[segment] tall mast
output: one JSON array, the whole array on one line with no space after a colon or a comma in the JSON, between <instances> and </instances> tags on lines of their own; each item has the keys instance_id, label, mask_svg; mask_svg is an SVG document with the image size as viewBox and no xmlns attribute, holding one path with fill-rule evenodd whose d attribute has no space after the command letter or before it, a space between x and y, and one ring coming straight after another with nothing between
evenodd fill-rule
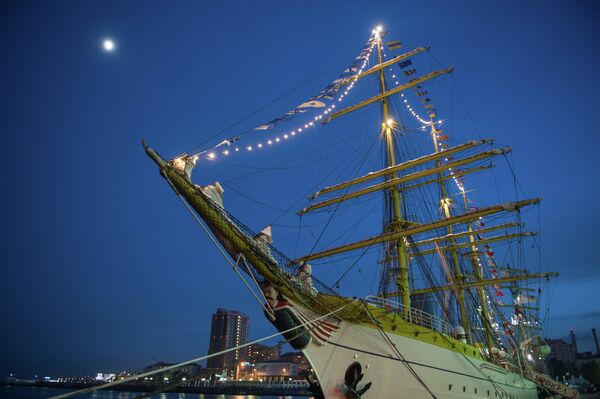
<instances>
[{"instance_id":1,"label":"tall mast","mask_svg":"<svg viewBox=\"0 0 600 399\"><path fill-rule=\"evenodd\" d=\"M477 286L476 288L480 299L481 307L481 323L484 330L484 337L487 346L489 350L494 346L493 333L491 326L490 313L487 302L484 286ZM471 250L476 255L471 258L474 274L476 281L481 282L483 281L483 275L480 264L479 255L475 242L475 238L473 232L473 225L472 221L468 221L468 230L470 234L469 238L472 245ZM463 199L463 203L465 211L468 211L468 204L465 190L461 190Z\"/></svg>"},{"instance_id":2,"label":"tall mast","mask_svg":"<svg viewBox=\"0 0 600 399\"><path fill-rule=\"evenodd\" d=\"M455 240L451 238L447 241L449 242L452 265L452 271L454 280L460 284L464 282L464 277L461 272L460 268L457 248L455 246ZM445 182L442 178L443 175L441 171L438 174L440 194L440 204L446 219L452 216L450 207L451 205L451 200L448 195ZM456 295L462 325L470 338L470 324L465 302L463 290L457 290ZM430 131L433 141L435 153L440 152L440 147L438 141L438 134L442 132L437 130L435 125L434 114L430 114ZM453 235L453 230L450 224L447 228L448 235ZM441 159L436 159L436 166L441 166Z\"/></svg>"},{"instance_id":3,"label":"tall mast","mask_svg":"<svg viewBox=\"0 0 600 399\"><path fill-rule=\"evenodd\" d=\"M407 247L403 238L399 240L389 243L392 266L396 261L398 266L398 274L396 282L404 313L406 317L410 314L410 289L408 265L409 261ZM386 91L386 83L385 79L384 68L380 68L379 75L382 116L381 133L384 137L386 142L387 156L387 167L392 167L396 165L396 160L394 142L394 134L393 130L394 122L390 117L389 106L387 96L383 96ZM386 191L387 195L391 195L392 202L392 206L390 210L391 219L388 226L385 226L386 230L391 231L396 231L406 227L406 221L403 220L401 207L402 197L396 185L389 187ZM381 27L377 27L375 31L378 60L379 65L383 65L382 52L382 44ZM397 177L396 172L391 172L388 179L393 179ZM390 273L393 271L388 269L387 272Z\"/></svg>"}]
</instances>

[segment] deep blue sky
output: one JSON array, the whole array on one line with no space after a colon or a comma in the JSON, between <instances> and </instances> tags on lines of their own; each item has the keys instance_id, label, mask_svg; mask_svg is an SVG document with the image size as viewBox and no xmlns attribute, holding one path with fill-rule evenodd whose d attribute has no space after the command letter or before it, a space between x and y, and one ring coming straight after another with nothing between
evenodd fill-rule
<instances>
[{"instance_id":1,"label":"deep blue sky","mask_svg":"<svg viewBox=\"0 0 600 399\"><path fill-rule=\"evenodd\" d=\"M354 58L375 25L382 23L408 49L429 43L437 61L457 68L454 76L480 134L514 146L514 165L526 194L543 196L540 237L547 268L561 272L561 277L549 286L553 294L548 335L561 338L572 325L578 332L583 349L591 350L589 328L600 326L597 226L600 221L597 154L600 147L597 117L599 105L600 9L594 1L530 2L238 2L60 2L3 2L0 11L0 77L1 167L2 253L0 307L0 374L76 374L141 368L155 360L177 361L207 353L210 313L220 306L250 314L253 339L274 331L250 297L175 198L140 148L143 137L168 157L184 151L317 74L337 66L288 97L231 130L224 138L273 118L317 92ZM279 150L198 167L195 177L202 183L235 178L258 166L271 165L321 148L325 128ZM231 187L276 207L285 209L318 180L302 174L297 168L230 182ZM229 209L256 230L276 218L278 212L249 201L226 187L225 199ZM477 137L466 113L456 112L455 125L457 140ZM276 243L294 256L293 235L276 230ZM109 55L101 50L101 40L108 35L114 39L118 50ZM314 173L326 174L328 162L318 157ZM286 216L285 223L298 224L294 216ZM304 178L309 183L301 189L296 187Z\"/></svg>"}]
</instances>

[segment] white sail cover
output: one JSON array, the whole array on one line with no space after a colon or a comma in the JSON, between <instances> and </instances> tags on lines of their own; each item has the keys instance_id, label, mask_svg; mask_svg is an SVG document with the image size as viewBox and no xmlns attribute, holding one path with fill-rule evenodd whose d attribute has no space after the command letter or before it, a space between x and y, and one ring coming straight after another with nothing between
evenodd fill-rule
<instances>
[{"instance_id":1,"label":"white sail cover","mask_svg":"<svg viewBox=\"0 0 600 399\"><path fill-rule=\"evenodd\" d=\"M209 185L202 187L202 192L215 203L221 208L224 209L222 197L224 190L218 181L213 184L214 185Z\"/></svg>"}]
</instances>

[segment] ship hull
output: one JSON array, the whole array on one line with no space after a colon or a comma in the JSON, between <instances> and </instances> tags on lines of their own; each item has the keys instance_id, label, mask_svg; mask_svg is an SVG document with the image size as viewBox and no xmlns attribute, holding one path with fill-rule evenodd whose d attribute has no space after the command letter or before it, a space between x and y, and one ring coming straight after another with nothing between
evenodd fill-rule
<instances>
[{"instance_id":1,"label":"ship hull","mask_svg":"<svg viewBox=\"0 0 600 399\"><path fill-rule=\"evenodd\" d=\"M345 383L345 373L353 363L358 362L361 366L364 376L356 388L359 389L370 382L372 386L362 395L362 399L419 398L495 398L533 399L538 397L535 384L519 375L503 369L495 365L430 343L391 333L386 334L390 341L378 329L346 322L342 322L338 331L323 344L313 340L303 351L310 363L318 379L325 398L348 398ZM395 345L402 358L392 349L391 344Z\"/></svg>"}]
</instances>

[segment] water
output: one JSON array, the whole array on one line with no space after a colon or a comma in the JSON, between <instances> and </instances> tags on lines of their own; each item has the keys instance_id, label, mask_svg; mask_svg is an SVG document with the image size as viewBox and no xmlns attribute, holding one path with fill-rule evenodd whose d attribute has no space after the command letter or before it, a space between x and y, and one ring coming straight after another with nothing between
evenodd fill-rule
<instances>
[{"instance_id":1,"label":"water","mask_svg":"<svg viewBox=\"0 0 600 399\"><path fill-rule=\"evenodd\" d=\"M4 386L0 386L0 399L43 399L73 391L71 390L55 388L29 387ZM236 395L209 395L193 393L165 393L151 397L154 399L308 399L307 397L289 396ZM107 391L102 390L79 396L76 398L87 399L134 399L139 393L129 392Z\"/></svg>"}]
</instances>

